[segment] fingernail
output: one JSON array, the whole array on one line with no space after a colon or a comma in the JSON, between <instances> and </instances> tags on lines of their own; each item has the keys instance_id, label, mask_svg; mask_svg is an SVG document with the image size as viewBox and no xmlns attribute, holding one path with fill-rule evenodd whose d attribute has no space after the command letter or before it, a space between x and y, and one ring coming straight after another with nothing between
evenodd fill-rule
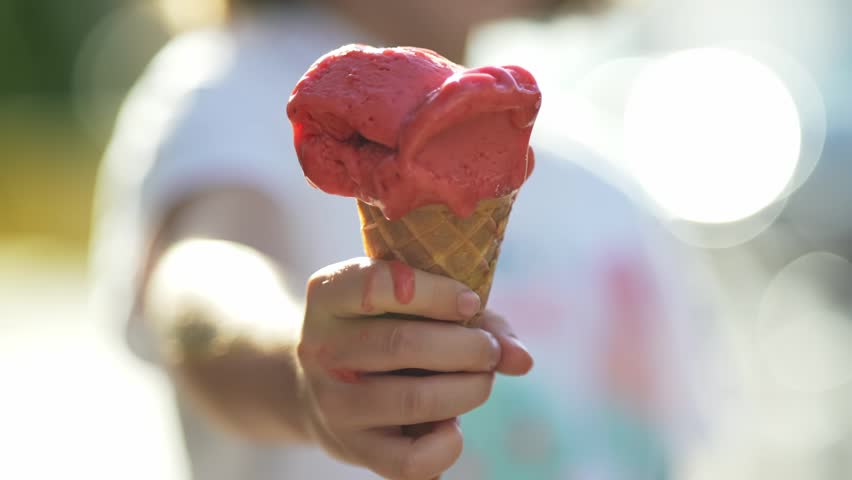
<instances>
[{"instance_id":1,"label":"fingernail","mask_svg":"<svg viewBox=\"0 0 852 480\"><path fill-rule=\"evenodd\" d=\"M471 317L479 312L481 302L479 297L474 291L467 290L458 295L457 300L457 310L459 314L465 317Z\"/></svg>"},{"instance_id":2,"label":"fingernail","mask_svg":"<svg viewBox=\"0 0 852 480\"><path fill-rule=\"evenodd\" d=\"M501 348L499 342L496 337L489 332L485 332L489 338L492 344L492 357L490 366L489 370L495 370L500 361L502 353Z\"/></svg>"}]
</instances>

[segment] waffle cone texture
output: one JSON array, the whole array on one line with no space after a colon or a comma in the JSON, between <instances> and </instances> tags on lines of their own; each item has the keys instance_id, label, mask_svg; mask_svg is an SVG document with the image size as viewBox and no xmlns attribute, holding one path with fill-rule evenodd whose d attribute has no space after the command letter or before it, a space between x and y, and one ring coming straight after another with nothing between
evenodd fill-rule
<instances>
[{"instance_id":1,"label":"waffle cone texture","mask_svg":"<svg viewBox=\"0 0 852 480\"><path fill-rule=\"evenodd\" d=\"M516 197L516 192L503 197L480 201L474 213L465 218L457 217L445 205L429 205L413 210L398 220L391 221L384 217L380 209L359 200L358 206L361 223L363 245L367 256L374 259L401 261L416 269L453 278L467 285L480 296L482 308L486 305L491 288L502 242L510 213ZM478 320L478 316L472 320L473 324Z\"/></svg>"}]
</instances>

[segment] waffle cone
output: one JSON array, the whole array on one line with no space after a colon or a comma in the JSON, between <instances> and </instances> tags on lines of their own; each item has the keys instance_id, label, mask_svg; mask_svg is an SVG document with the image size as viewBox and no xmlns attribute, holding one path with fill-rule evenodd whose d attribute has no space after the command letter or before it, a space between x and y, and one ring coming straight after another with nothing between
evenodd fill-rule
<instances>
[{"instance_id":1,"label":"waffle cone","mask_svg":"<svg viewBox=\"0 0 852 480\"><path fill-rule=\"evenodd\" d=\"M453 278L467 285L480 296L482 308L486 305L490 291L504 234L516 193L502 197L481 201L472 215L463 219L455 215L444 205L429 205L413 210L398 220L387 220L380 209L359 200L358 205L362 228L362 238L366 255L374 259L399 260L414 268ZM479 315L471 321L476 322Z\"/></svg>"}]
</instances>

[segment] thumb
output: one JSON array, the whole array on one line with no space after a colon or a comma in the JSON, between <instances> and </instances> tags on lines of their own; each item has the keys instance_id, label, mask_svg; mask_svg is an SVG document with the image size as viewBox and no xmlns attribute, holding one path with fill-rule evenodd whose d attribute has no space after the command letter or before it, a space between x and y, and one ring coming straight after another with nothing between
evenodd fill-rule
<instances>
[{"instance_id":1,"label":"thumb","mask_svg":"<svg viewBox=\"0 0 852 480\"><path fill-rule=\"evenodd\" d=\"M481 328L493 334L499 343L501 348L501 358L496 369L499 373L516 376L523 375L529 372L533 365L533 359L527 349L523 344L516 336L508 322L501 316L489 310L485 310L482 315L481 322Z\"/></svg>"}]
</instances>

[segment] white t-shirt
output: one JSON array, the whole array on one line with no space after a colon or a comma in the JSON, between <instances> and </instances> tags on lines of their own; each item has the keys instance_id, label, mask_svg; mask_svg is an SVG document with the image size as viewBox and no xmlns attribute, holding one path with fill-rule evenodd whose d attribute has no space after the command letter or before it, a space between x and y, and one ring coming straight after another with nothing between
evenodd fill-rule
<instances>
[{"instance_id":1,"label":"white t-shirt","mask_svg":"<svg viewBox=\"0 0 852 480\"><path fill-rule=\"evenodd\" d=\"M555 156L539 150L537 169L518 197L504 244L489 306L507 314L537 359L536 369L526 378L500 378L487 405L461 419L466 438L465 454L446 479L627 479L662 478L685 434L694 430L696 392L688 381L697 356L689 332L695 325L683 283L672 277L679 259L662 234L615 189L570 162L591 153L577 149ZM143 358L154 359L145 323L135 314L134 297L142 256L159 219L176 200L208 187L238 183L260 189L277 200L287 219L289 253L282 266L291 297L303 299L305 279L320 267L362 254L357 216L352 199L331 196L308 187L296 158L285 108L291 89L316 57L344 43L369 40L326 15L282 12L251 20L231 30L191 33L174 39L154 60L125 103L101 171L93 262L97 296L110 318L126 318L130 346ZM334 479L377 478L365 470L339 464L315 448L289 446L260 448L220 431L183 404L181 417L194 477L199 480Z\"/></svg>"}]
</instances>

